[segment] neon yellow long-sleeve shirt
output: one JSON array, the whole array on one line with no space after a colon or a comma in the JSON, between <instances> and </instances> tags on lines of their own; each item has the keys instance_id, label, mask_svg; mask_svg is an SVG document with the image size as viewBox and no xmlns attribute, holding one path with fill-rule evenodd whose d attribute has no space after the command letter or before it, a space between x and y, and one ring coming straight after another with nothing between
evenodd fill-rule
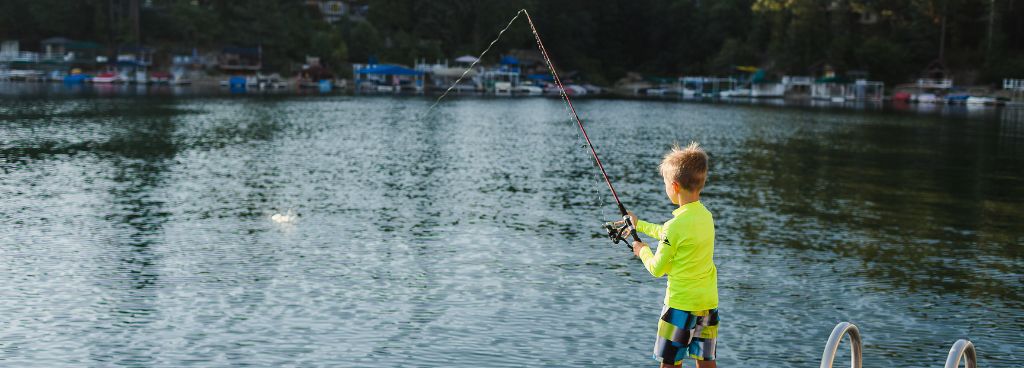
<instances>
[{"instance_id":1,"label":"neon yellow long-sleeve shirt","mask_svg":"<svg viewBox=\"0 0 1024 368\"><path fill-rule=\"evenodd\" d=\"M713 261L715 229L712 215L700 201L688 203L673 211L674 217L661 225L654 224L638 219L637 230L659 240L656 253L652 253L649 246L640 251L640 256L646 269L656 278L667 275L667 282L665 304L672 308L688 311L698 311L718 308L717 271Z\"/></svg>"}]
</instances>

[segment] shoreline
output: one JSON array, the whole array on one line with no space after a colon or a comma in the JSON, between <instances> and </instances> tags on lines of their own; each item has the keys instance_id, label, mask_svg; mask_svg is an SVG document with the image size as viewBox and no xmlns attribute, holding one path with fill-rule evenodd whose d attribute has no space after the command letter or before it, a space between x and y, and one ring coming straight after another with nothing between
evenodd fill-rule
<instances>
[{"instance_id":1,"label":"shoreline","mask_svg":"<svg viewBox=\"0 0 1024 368\"><path fill-rule=\"evenodd\" d=\"M364 96L418 98L435 98L441 95L440 91L415 92L411 91L389 92L371 92L359 91L352 88L336 88L328 92L322 92L315 88L301 87L291 81L283 87L276 88L233 90L229 87L221 85L217 78L203 78L195 83L183 85L123 83L104 84L88 83L70 85L55 81L28 82L24 81L0 81L0 99L40 97L44 98L109 97L169 97L192 98L262 96L286 97L291 96ZM606 93L571 96L575 100L591 100L595 99L673 102L793 108L820 108L829 110L939 112L946 109L973 111L994 111L1002 109L1018 110L1024 108L1024 101L1009 101L999 105L989 104L951 104L943 102L910 102L896 101L888 97L881 100L849 100L841 102L810 98L809 96L760 98L756 97L690 97L672 94L668 95L656 95L628 94L608 89ZM514 94L500 95L484 92L453 92L448 98L497 99L559 98L558 94Z\"/></svg>"}]
</instances>

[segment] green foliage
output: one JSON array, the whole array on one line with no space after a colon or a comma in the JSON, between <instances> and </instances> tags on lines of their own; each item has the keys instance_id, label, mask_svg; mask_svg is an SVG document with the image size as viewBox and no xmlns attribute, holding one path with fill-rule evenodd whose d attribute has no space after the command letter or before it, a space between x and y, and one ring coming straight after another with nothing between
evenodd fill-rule
<instances>
[{"instance_id":1,"label":"green foliage","mask_svg":"<svg viewBox=\"0 0 1024 368\"><path fill-rule=\"evenodd\" d=\"M1012 20L1024 17L1024 8L1006 0L623 0L597 1L573 0L511 0L507 1L459 0L368 0L369 12L364 19L344 19L332 25L323 21L318 9L300 0L137 0L152 5L141 10L141 43L166 49L187 50L196 47L213 51L227 45L263 47L265 67L286 72L307 55L319 56L328 65L340 72L348 62L366 62L372 55L381 61L408 65L417 59L436 60L481 52L518 9L529 9L559 69L576 71L592 81L612 82L631 70L655 76L733 73L737 64L759 66L774 74L806 75L825 63L840 71L867 70L873 78L895 83L915 78L928 64L940 58L940 40L944 40L941 58L955 72L980 76L979 82L991 82L1017 72L1024 49L1024 28ZM124 9L134 0L7 0L0 2L0 38L21 40L24 48L34 48L42 38L57 36L100 42L111 48L135 41ZM524 21L513 25L484 62L494 62L510 49L534 49L534 40Z\"/></svg>"},{"instance_id":2,"label":"green foliage","mask_svg":"<svg viewBox=\"0 0 1024 368\"><path fill-rule=\"evenodd\" d=\"M868 70L873 71L873 78L881 80L891 85L897 83L904 82L906 75L913 73L912 67L905 62L910 58L906 51L899 45L891 41L881 37L873 37L864 41L855 53L858 64L863 66Z\"/></svg>"},{"instance_id":3,"label":"green foliage","mask_svg":"<svg viewBox=\"0 0 1024 368\"><path fill-rule=\"evenodd\" d=\"M756 64L758 59L756 54L752 47L747 43L735 38L730 38L725 41L721 49L711 62L711 72L716 73L727 74L732 72L736 66Z\"/></svg>"},{"instance_id":4,"label":"green foliage","mask_svg":"<svg viewBox=\"0 0 1024 368\"><path fill-rule=\"evenodd\" d=\"M349 55L351 61L355 62L364 63L372 57L378 57L384 43L377 30L371 23L360 21L353 26L349 37L346 41L351 46Z\"/></svg>"}]
</instances>

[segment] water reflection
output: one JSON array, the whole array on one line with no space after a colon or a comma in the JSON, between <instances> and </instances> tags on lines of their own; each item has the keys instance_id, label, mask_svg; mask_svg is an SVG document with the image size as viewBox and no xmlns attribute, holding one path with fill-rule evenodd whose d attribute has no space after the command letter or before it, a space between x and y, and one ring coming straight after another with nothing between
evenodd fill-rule
<instances>
[{"instance_id":1,"label":"water reflection","mask_svg":"<svg viewBox=\"0 0 1024 368\"><path fill-rule=\"evenodd\" d=\"M111 238L100 261L112 263L99 266L95 279L105 295L103 305L111 315L93 328L94 350L90 354L94 361L133 366L152 365L158 350L138 337L146 334L146 327L159 318L155 304L160 281L160 253L152 248L159 246L164 224L169 218L162 195L164 183L164 173L177 152L173 139L175 124L167 117L135 119L132 124L118 126L109 139L99 148L113 156L109 158L112 185L108 190L110 198L109 213L104 220L123 229L120 236Z\"/></svg>"},{"instance_id":2,"label":"water reflection","mask_svg":"<svg viewBox=\"0 0 1024 368\"><path fill-rule=\"evenodd\" d=\"M839 129L818 129L806 138L795 137L779 140L757 137L746 142L753 149L742 157L750 166L741 175L742 181L756 184L777 197L775 209L795 219L817 218L822 227L859 235L836 238L823 234L820 241L800 241L785 244L792 247L828 247L842 257L857 256L865 261L862 276L897 282L914 290L920 288L968 292L974 297L1023 301L1019 280L1013 277L977 274L976 269L1005 269L1017 266L1024 250L1018 248L1019 234L1005 232L1024 220L1020 212L1006 210L1024 198L1024 189L1018 176L1019 156L1012 165L1000 164L1005 139L996 123L984 123L967 129L969 121L953 120L918 125L919 118L895 118L885 123L857 122ZM763 193L749 193L749 197L739 199L745 206L763 207ZM802 226L798 222L784 226ZM974 244L965 249L961 244Z\"/></svg>"}]
</instances>

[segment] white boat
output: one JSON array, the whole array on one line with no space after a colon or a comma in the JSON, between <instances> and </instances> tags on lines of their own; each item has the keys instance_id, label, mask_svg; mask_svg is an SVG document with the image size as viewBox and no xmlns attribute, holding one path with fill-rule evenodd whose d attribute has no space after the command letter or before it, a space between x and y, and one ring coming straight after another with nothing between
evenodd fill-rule
<instances>
[{"instance_id":1,"label":"white boat","mask_svg":"<svg viewBox=\"0 0 1024 368\"><path fill-rule=\"evenodd\" d=\"M459 93L466 92L475 92L479 90L479 88L475 85L470 83L466 83L465 81L453 87L452 86L452 90Z\"/></svg>"},{"instance_id":2,"label":"white boat","mask_svg":"<svg viewBox=\"0 0 1024 368\"><path fill-rule=\"evenodd\" d=\"M981 97L971 96L966 99L966 104L971 105L993 105L997 103L997 99L990 97Z\"/></svg>"},{"instance_id":3,"label":"white boat","mask_svg":"<svg viewBox=\"0 0 1024 368\"><path fill-rule=\"evenodd\" d=\"M603 92L603 88L600 87L592 84L583 84L582 87L586 90L588 94L600 94Z\"/></svg>"},{"instance_id":4,"label":"white boat","mask_svg":"<svg viewBox=\"0 0 1024 368\"><path fill-rule=\"evenodd\" d=\"M660 96L665 95L666 91L666 89L660 88L650 88L645 90L645 94L649 96Z\"/></svg>"},{"instance_id":5,"label":"white boat","mask_svg":"<svg viewBox=\"0 0 1024 368\"><path fill-rule=\"evenodd\" d=\"M528 95L539 95L543 93L543 91L540 87L528 85L520 85L514 88L513 87L513 92L517 94Z\"/></svg>"},{"instance_id":6,"label":"white boat","mask_svg":"<svg viewBox=\"0 0 1024 368\"><path fill-rule=\"evenodd\" d=\"M511 95L512 91L512 82L494 82L494 93L497 95Z\"/></svg>"},{"instance_id":7,"label":"white boat","mask_svg":"<svg viewBox=\"0 0 1024 368\"><path fill-rule=\"evenodd\" d=\"M91 79L92 83L106 84L115 83L122 83L126 81L118 74L109 72L104 72L106 73L101 73Z\"/></svg>"},{"instance_id":8,"label":"white boat","mask_svg":"<svg viewBox=\"0 0 1024 368\"><path fill-rule=\"evenodd\" d=\"M192 83L192 81L182 74L174 74L171 79L169 83L172 85L188 85Z\"/></svg>"},{"instance_id":9,"label":"white boat","mask_svg":"<svg viewBox=\"0 0 1024 368\"><path fill-rule=\"evenodd\" d=\"M16 80L33 81L45 78L45 73L41 71L33 70L27 70L14 69L6 71L3 75L3 79Z\"/></svg>"},{"instance_id":10,"label":"white boat","mask_svg":"<svg viewBox=\"0 0 1024 368\"><path fill-rule=\"evenodd\" d=\"M780 98L784 97L786 86L780 83L753 83L750 96L756 98Z\"/></svg>"},{"instance_id":11,"label":"white boat","mask_svg":"<svg viewBox=\"0 0 1024 368\"><path fill-rule=\"evenodd\" d=\"M585 88L581 86L573 84L568 84L570 85L565 85L565 87L567 91L571 91L571 94L576 95L584 95L588 94L588 90Z\"/></svg>"},{"instance_id":12,"label":"white boat","mask_svg":"<svg viewBox=\"0 0 1024 368\"><path fill-rule=\"evenodd\" d=\"M734 89L720 92L720 96L723 98L750 97L752 92L748 89Z\"/></svg>"},{"instance_id":13,"label":"white boat","mask_svg":"<svg viewBox=\"0 0 1024 368\"><path fill-rule=\"evenodd\" d=\"M146 71L138 70L136 71L135 71L134 75L130 77L129 81L133 83L141 83L145 84L145 83L149 82L148 74Z\"/></svg>"},{"instance_id":14,"label":"white boat","mask_svg":"<svg viewBox=\"0 0 1024 368\"><path fill-rule=\"evenodd\" d=\"M919 103L933 103L931 104L942 102L935 94L927 93L923 94L919 94L912 97L912 99Z\"/></svg>"},{"instance_id":15,"label":"white boat","mask_svg":"<svg viewBox=\"0 0 1024 368\"><path fill-rule=\"evenodd\" d=\"M55 70L55 71L48 72L47 77L49 81L63 81L67 74L62 71Z\"/></svg>"}]
</instances>

